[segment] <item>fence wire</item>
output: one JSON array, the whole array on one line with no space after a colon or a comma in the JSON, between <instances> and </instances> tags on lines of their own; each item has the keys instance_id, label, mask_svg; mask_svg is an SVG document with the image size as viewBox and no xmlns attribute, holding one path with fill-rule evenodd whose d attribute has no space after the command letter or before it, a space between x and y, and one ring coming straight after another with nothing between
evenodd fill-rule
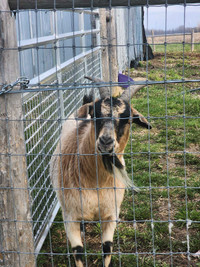
<instances>
[{"instance_id":1,"label":"fence wire","mask_svg":"<svg viewBox=\"0 0 200 267\"><path fill-rule=\"evenodd\" d=\"M200 171L199 124L200 115L199 102L200 64L200 28L196 27L195 40L186 41L187 31L191 23L189 17L194 8L200 12L200 4L193 5L185 3L178 6L168 5L150 6L148 2L144 7L131 7L130 3L121 8L114 8L110 1L110 7L105 11L105 26L101 20L101 9L94 9L91 2L91 9L75 9L73 0L73 8L67 11L53 10L15 10L20 74L30 80L28 87L17 90L14 86L6 92L4 82L0 85L5 89L0 96L3 100L6 95L21 94L23 118L18 120L1 118L1 122L7 122L7 131L11 122L23 123L25 144L25 153L11 153L9 137L7 142L8 152L0 151L1 158L8 157L10 170L12 170L12 158L25 156L27 169L27 187L15 187L10 174L11 186L0 184L0 191L11 189L13 196L7 201L14 202L15 193L28 189L31 217L18 219L18 207L14 208L12 220L0 216L0 265L9 266L6 261L8 255L16 254L19 256L15 266L23 266L22 254L33 254L35 266L76 266L82 266L80 262L81 256L85 266L108 266L108 254L112 255L113 266L199 266L200 250L199 240L200 236ZM99 134L98 122L110 119L113 133L116 129L115 97L110 99L111 113L107 116L97 117L98 109L94 102L90 107L95 114L88 123L88 117L78 118L77 113L82 105L84 96L93 92L94 99L98 99L102 86L112 95L119 83L129 91L128 104L137 109L152 126L144 129L129 123L129 140L124 151L118 153L112 148L112 165L116 166L118 157L125 161L127 173L130 179L141 190L137 192L118 181L119 172L113 168L113 185L108 182L103 184L104 175L100 176L102 166L99 165L99 156L106 156L107 152L101 152L95 144L94 152L82 147L91 145L80 139L80 124L86 125L84 130L89 135L90 123L94 125L93 134L97 141ZM31 223L34 249L21 250L16 234L17 248L7 251L3 231L5 222L17 232L19 223ZM147 37L148 43L144 41L143 21L146 32L151 32L153 17L157 10L163 10L158 20L163 20L162 41ZM178 24L182 25L182 38L168 42L171 15L175 10L177 15ZM50 179L50 162L55 159L52 171L60 175L59 183ZM87 81L84 76L91 76L101 78L107 77L106 81L95 84ZM147 86L130 99L132 85L142 85ZM68 135L66 140L60 138L62 130L67 133L74 127L73 121L75 126L74 137ZM116 223L114 238L109 231L105 237L106 225L112 225ZM113 49L116 49L117 75L113 75ZM74 229L79 224L82 229L82 243L80 243L78 229L72 237ZM114 21L115 27L112 31L103 29L110 21ZM72 174L70 187L65 174L66 170ZM73 142L77 149L67 149L67 142ZM105 215L113 201L113 215ZM127 120L132 116L129 110L128 116L116 118L120 121ZM84 202L86 197L94 195L94 199L88 199L88 211ZM82 158L89 162L92 166L83 166ZM121 71L127 77L125 81L120 80ZM96 173L90 182L88 173ZM101 64L106 56L108 60L106 66ZM126 188L122 204L119 199ZM112 199L108 197L109 190L113 190ZM72 180L76 173L79 183ZM94 211L91 210L95 200L97 204ZM70 209L80 216L70 215ZM75 251L79 252L78 258L73 257ZM64 164L67 157L69 159L68 166ZM152 58L150 47L155 51ZM111 37L114 31L116 41ZM96 215L86 217L85 213ZM193 53L189 50L193 43ZM112 246L106 249L107 242ZM0 204L4 210L3 200ZM71 192L71 198L66 196Z\"/></svg>"}]
</instances>

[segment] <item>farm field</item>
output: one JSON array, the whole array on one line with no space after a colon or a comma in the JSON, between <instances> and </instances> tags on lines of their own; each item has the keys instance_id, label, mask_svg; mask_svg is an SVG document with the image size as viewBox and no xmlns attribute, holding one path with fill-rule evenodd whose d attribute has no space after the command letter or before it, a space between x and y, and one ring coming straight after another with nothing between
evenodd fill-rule
<instances>
[{"instance_id":1,"label":"farm field","mask_svg":"<svg viewBox=\"0 0 200 267\"><path fill-rule=\"evenodd\" d=\"M133 125L128 145L125 153L126 169L134 183L141 189L137 194L127 189L120 215L120 221L115 232L113 254L113 266L134 267L134 266L149 267L153 266L160 267L184 267L188 266L200 267L200 259L194 255L200 250L200 133L200 90L188 92L192 89L199 88L200 84L196 82L188 83L172 83L164 85L152 85L139 91L132 101L133 106L145 116L149 116L152 127L150 131ZM177 46L166 47L166 60L163 48L155 53L155 58L148 62L140 62L138 69L130 69L130 75L133 79L137 77L143 77L153 81L174 80L186 79L191 80L200 79L200 45L197 45L194 52L190 54L189 49L185 49L184 57L181 45ZM74 261L65 235L61 212L59 211L37 259L37 266L44 267L56 266L54 267L74 266ZM102 266L101 228L99 222L94 225L86 224L85 245L87 253L85 260L89 267ZM69 266L69 259L73 263Z\"/></svg>"},{"instance_id":2,"label":"farm field","mask_svg":"<svg viewBox=\"0 0 200 267\"><path fill-rule=\"evenodd\" d=\"M154 35L154 39L155 49L156 52L164 52L165 50L165 48L163 44L166 42L168 51L174 52L177 51L183 51L183 42L185 42L184 49L186 51L191 51L191 35L185 35L185 39L183 35L166 36L166 41L164 36L158 36ZM196 32L198 33L194 33L194 51L200 51L200 32ZM152 45L152 38L148 36L147 40L150 45Z\"/></svg>"}]
</instances>

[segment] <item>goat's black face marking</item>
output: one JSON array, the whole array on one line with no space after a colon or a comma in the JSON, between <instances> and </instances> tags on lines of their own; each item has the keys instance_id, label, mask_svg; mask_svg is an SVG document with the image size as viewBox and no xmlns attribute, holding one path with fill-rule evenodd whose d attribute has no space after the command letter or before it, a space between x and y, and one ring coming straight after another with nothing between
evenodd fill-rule
<instances>
[{"instance_id":1,"label":"goat's black face marking","mask_svg":"<svg viewBox=\"0 0 200 267\"><path fill-rule=\"evenodd\" d=\"M120 117L117 129L117 139L118 143L121 137L122 137L124 133L124 129L125 127L129 122L129 118L131 114L130 107L126 102L125 104L125 108L124 112L120 114Z\"/></svg>"},{"instance_id":2,"label":"goat's black face marking","mask_svg":"<svg viewBox=\"0 0 200 267\"><path fill-rule=\"evenodd\" d=\"M93 118L96 117L96 138L98 138L100 133L102 129L106 123L111 122L112 126L116 133L118 142L124 132L124 128L127 123L128 123L130 115L130 109L129 104L117 98L112 98L112 100L109 98L105 98L107 99L102 99L96 102L95 104L94 111L94 115L90 116Z\"/></svg>"},{"instance_id":3,"label":"goat's black face marking","mask_svg":"<svg viewBox=\"0 0 200 267\"><path fill-rule=\"evenodd\" d=\"M83 101L83 105L85 105L85 104L93 102L93 95L89 95L88 97L88 95L84 95Z\"/></svg>"},{"instance_id":4,"label":"goat's black face marking","mask_svg":"<svg viewBox=\"0 0 200 267\"><path fill-rule=\"evenodd\" d=\"M102 154L102 158L105 168L108 172L113 173L113 165L120 169L124 168L117 156L112 152L116 152L118 148L120 140L124 133L125 126L129 123L130 113L131 112L130 107L126 102L120 99L116 98L107 98L105 99L101 99L94 103L94 109L91 117L96 119L94 122L96 133L96 140L97 150Z\"/></svg>"}]
</instances>

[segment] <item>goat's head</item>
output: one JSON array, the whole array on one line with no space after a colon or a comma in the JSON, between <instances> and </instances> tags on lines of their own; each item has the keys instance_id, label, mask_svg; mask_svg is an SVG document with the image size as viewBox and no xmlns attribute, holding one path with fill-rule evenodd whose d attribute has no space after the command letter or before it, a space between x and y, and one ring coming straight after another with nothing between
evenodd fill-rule
<instances>
[{"instance_id":1,"label":"goat's head","mask_svg":"<svg viewBox=\"0 0 200 267\"><path fill-rule=\"evenodd\" d=\"M125 90L121 96L117 98L110 96L109 88L103 87L99 89L101 98L97 101L91 102L93 100L86 97L84 101L84 105L79 109L78 116L84 118L85 118L89 115L91 116L91 120L94 130L96 141L96 147L98 153L102 154L103 158L104 164L107 170L112 171L112 164L108 164L108 159L113 162L113 156L116 153L123 153L125 147L129 137L130 125L132 122L138 124L143 127L147 128L151 128L151 127L147 120L135 109L129 105L129 100L137 90L144 86L133 85L130 90ZM118 159L115 155L115 164L117 167L121 167L120 161ZM86 77L98 83L103 81L96 78Z\"/></svg>"}]
</instances>

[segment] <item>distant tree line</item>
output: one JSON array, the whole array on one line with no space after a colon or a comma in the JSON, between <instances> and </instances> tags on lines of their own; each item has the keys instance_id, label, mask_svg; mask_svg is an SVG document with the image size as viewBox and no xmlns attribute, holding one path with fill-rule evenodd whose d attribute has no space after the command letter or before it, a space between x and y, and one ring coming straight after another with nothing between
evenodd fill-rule
<instances>
[{"instance_id":1,"label":"distant tree line","mask_svg":"<svg viewBox=\"0 0 200 267\"><path fill-rule=\"evenodd\" d=\"M152 30L154 31L154 35L172 34L179 33L191 33L194 28L194 32L200 32L200 22L197 27L184 27L184 25L178 27L174 29L170 29L165 32L165 30L157 29L159 30L155 29L149 29L147 30L146 28L146 34L147 36L152 35Z\"/></svg>"}]
</instances>

